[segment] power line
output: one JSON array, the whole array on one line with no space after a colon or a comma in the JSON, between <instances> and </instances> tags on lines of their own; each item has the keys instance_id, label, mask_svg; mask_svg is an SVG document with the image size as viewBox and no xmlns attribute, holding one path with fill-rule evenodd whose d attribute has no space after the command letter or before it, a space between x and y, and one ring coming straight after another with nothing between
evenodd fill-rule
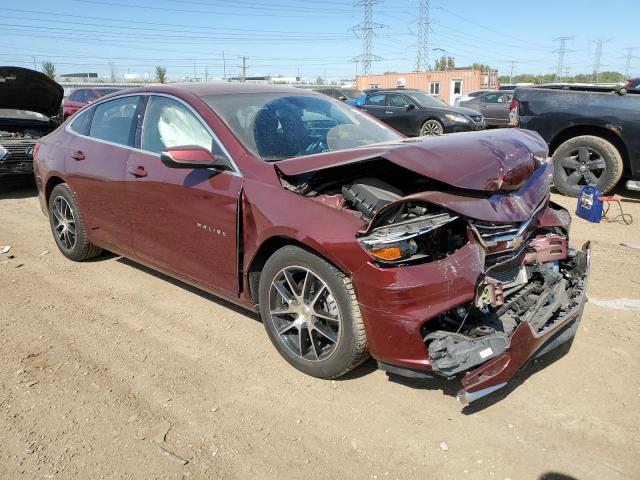
<instances>
[{"instance_id":1,"label":"power line","mask_svg":"<svg viewBox=\"0 0 640 480\"><path fill-rule=\"evenodd\" d=\"M430 24L430 0L420 0L419 7L419 17L417 25L418 30L417 34L418 38L416 57L415 68L417 72L429 69L428 42L428 35Z\"/></svg>"},{"instance_id":2,"label":"power line","mask_svg":"<svg viewBox=\"0 0 640 480\"><path fill-rule=\"evenodd\" d=\"M362 64L362 73L367 76L370 72L372 62L381 60L381 58L372 54L372 42L375 29L383 28L383 25L373 22L373 6L382 4L383 0L357 0L353 6L362 6L364 15L363 21L351 29L356 35L360 34L362 39L362 54L358 57Z\"/></svg>"}]
</instances>

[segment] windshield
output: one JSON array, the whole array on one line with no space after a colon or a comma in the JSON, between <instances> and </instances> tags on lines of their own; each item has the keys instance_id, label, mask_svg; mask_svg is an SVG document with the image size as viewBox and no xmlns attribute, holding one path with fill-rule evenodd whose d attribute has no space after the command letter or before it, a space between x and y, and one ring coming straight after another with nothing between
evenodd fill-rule
<instances>
[{"instance_id":1,"label":"windshield","mask_svg":"<svg viewBox=\"0 0 640 480\"><path fill-rule=\"evenodd\" d=\"M283 93L258 93L248 94L205 96L203 98L225 122L247 149L267 162L331 151L343 150L403 138L399 134L340 102L326 96Z\"/></svg>"},{"instance_id":2,"label":"windshield","mask_svg":"<svg viewBox=\"0 0 640 480\"><path fill-rule=\"evenodd\" d=\"M14 109L0 109L0 120L8 119L27 120L43 121L47 121L50 119L48 117L40 113L31 111Z\"/></svg>"},{"instance_id":3,"label":"windshield","mask_svg":"<svg viewBox=\"0 0 640 480\"><path fill-rule=\"evenodd\" d=\"M411 92L406 94L421 106L426 107L442 107L447 105L443 101L424 92Z\"/></svg>"}]
</instances>

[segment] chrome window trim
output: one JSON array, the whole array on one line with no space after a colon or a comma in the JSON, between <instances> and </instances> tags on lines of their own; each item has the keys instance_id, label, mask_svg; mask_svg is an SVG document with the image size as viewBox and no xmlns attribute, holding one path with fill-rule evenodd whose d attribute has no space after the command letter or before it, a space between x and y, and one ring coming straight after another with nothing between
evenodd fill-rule
<instances>
[{"instance_id":1,"label":"chrome window trim","mask_svg":"<svg viewBox=\"0 0 640 480\"><path fill-rule=\"evenodd\" d=\"M173 95L159 92L138 92L136 93L127 93L106 99L94 101L91 105L91 107L78 113L65 127L65 131L74 135L102 143L127 149L133 151L140 152L160 158L160 154L134 147L104 140L81 134L71 129L72 124L76 121L79 116L85 114L91 109L102 103L125 97L136 96L163 96L177 101L187 107L187 109L193 113L198 121L202 124L227 157L233 170L227 172L242 177L241 172L236 163L226 148L208 124L194 108L183 100ZM216 170L214 167L208 170Z\"/></svg>"}]
</instances>

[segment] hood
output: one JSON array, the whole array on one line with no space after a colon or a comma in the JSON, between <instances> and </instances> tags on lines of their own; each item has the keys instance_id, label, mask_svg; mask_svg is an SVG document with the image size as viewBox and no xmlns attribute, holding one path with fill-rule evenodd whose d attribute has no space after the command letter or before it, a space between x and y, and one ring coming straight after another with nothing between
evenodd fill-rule
<instances>
[{"instance_id":1,"label":"hood","mask_svg":"<svg viewBox=\"0 0 640 480\"><path fill-rule=\"evenodd\" d=\"M460 133L435 137L423 137L419 139L406 139L402 141L371 145L359 148L293 158L277 162L277 167L284 175L289 176L313 172L327 168L382 158L423 176L459 188L480 191L494 191L517 190L546 159L548 151L546 144L537 132L515 129L500 129L488 131Z\"/></svg>"},{"instance_id":2,"label":"hood","mask_svg":"<svg viewBox=\"0 0 640 480\"><path fill-rule=\"evenodd\" d=\"M52 117L57 114L63 97L63 89L59 84L42 73L25 68L1 66L0 71L0 108L33 111Z\"/></svg>"},{"instance_id":3,"label":"hood","mask_svg":"<svg viewBox=\"0 0 640 480\"><path fill-rule=\"evenodd\" d=\"M467 116L475 116L480 115L482 114L478 111L470 108L461 107L457 106L453 106L446 109L451 112L456 113Z\"/></svg>"}]
</instances>

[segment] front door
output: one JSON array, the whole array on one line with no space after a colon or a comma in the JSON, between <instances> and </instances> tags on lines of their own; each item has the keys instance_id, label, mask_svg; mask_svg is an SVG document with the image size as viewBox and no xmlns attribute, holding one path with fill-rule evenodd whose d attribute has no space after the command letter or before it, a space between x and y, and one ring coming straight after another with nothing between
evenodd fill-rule
<instances>
[{"instance_id":1,"label":"front door","mask_svg":"<svg viewBox=\"0 0 640 480\"><path fill-rule=\"evenodd\" d=\"M496 92L486 94L482 97L481 110L488 124L493 125L507 125L508 123L509 105L512 97L512 93Z\"/></svg>"},{"instance_id":2,"label":"front door","mask_svg":"<svg viewBox=\"0 0 640 480\"><path fill-rule=\"evenodd\" d=\"M132 152L127 165L126 192L131 220L134 251L140 258L216 289L235 295L238 291L237 230L238 201L242 186L242 178L235 172L207 168L189 169L177 169L166 167L160 160L160 152L165 147L197 145L210 149L215 154L224 155L223 151L201 119L185 104L173 98L151 95L148 100L139 137L139 150Z\"/></svg>"},{"instance_id":3,"label":"front door","mask_svg":"<svg viewBox=\"0 0 640 480\"><path fill-rule=\"evenodd\" d=\"M451 83L449 103L450 105L454 105L456 99L462 96L463 92L463 80L457 79L459 80L452 80Z\"/></svg>"},{"instance_id":4,"label":"front door","mask_svg":"<svg viewBox=\"0 0 640 480\"><path fill-rule=\"evenodd\" d=\"M388 94L384 120L387 124L396 130L406 135L415 135L416 123L415 119L416 113L416 107L406 96L399 94Z\"/></svg>"}]
</instances>

